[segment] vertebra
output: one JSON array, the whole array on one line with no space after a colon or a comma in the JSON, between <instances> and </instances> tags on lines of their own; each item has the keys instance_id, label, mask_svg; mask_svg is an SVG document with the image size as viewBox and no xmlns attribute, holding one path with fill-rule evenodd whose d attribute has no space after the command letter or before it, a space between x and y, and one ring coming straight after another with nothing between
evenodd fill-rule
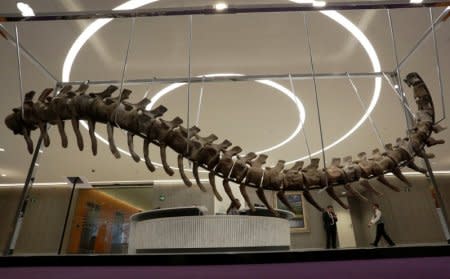
<instances>
[{"instance_id":1,"label":"vertebra","mask_svg":"<svg viewBox=\"0 0 450 279\"><path fill-rule=\"evenodd\" d=\"M319 210L323 210L310 194L310 190L322 188L343 207L349 208L335 193L334 188L341 185L351 193L362 200L368 200L349 184L358 182L370 191L380 194L374 187L370 185L369 180L374 178L394 191L399 191L398 187L389 183L383 176L387 173L392 173L409 187L412 187L399 168L406 166L423 173L427 172L414 163L414 156L429 157L435 156L425 152L424 147L445 143L431 137L431 133L437 133L445 129L435 123L435 114L430 92L421 78L417 73L409 73L405 80L406 84L414 89L414 98L418 108L414 125L408 132L408 137L397 139L396 145L386 144L383 154L379 149L372 150L372 157L368 158L365 152L358 153L358 160L353 161L351 156L344 157L342 166L340 158L333 158L331 165L325 169L319 168L319 158L312 158L306 168L303 161L298 161L289 169L284 170L285 161L281 160L273 167L263 167L268 157L265 153L258 156L251 152L243 156L238 156L242 149L238 146L231 147L232 143L226 139L220 144L214 143L218 138L214 134L204 137L199 136L200 129L194 126L187 129L181 125L183 121L179 116L169 122L160 117L168 110L162 105L148 112L144 108L151 102L146 98L135 104L125 102L132 91L124 89L118 97L110 97L117 87L111 86L102 92L86 94L88 87L84 83L74 92L71 86L64 86L58 95L51 97L52 89L45 89L40 95L37 101L33 103L34 91L28 92L25 96L23 108L15 108L12 113L6 117L5 123L14 133L24 135L29 153L33 152L33 143L30 136L31 131L39 128L46 147L51 143L47 131L47 124L57 125L63 147L67 147L68 143L64 127L64 120L71 120L77 140L78 147L82 151L84 144L79 128L79 120L84 120L88 122L93 154L97 155L97 142L95 136L95 124L99 122L107 125L108 137L111 152L119 159L120 154L114 143L113 132L114 126L127 131L128 146L133 159L137 162L141 160L134 150L134 135L144 138L143 151L145 163L150 171L156 170L149 157L148 144L152 143L160 147L161 158L164 170L170 175L175 174L166 161L166 148L169 147L178 154L178 165L182 179L187 186L193 185L184 173L183 158L190 160L193 165L193 174L200 189L206 191L199 178L198 171L199 166L209 171L209 180L215 196L222 200L216 188L215 176L222 177L226 194L233 203L235 199L229 184L230 181L240 185L240 190L250 209L255 210L245 187L256 188L258 197L272 213L276 214L264 194L264 190L276 191L278 197L288 208L292 209L285 196L285 191L302 191L307 201Z\"/></svg>"}]
</instances>

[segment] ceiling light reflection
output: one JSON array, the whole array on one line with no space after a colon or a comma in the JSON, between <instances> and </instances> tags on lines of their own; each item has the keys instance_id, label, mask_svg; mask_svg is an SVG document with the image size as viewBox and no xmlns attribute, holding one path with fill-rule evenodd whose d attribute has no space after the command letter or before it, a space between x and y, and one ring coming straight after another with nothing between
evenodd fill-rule
<instances>
[{"instance_id":1,"label":"ceiling light reflection","mask_svg":"<svg viewBox=\"0 0 450 279\"><path fill-rule=\"evenodd\" d=\"M214 5L214 8L218 11L222 11L228 8L228 5L226 3L220 2L222 3L218 3Z\"/></svg>"},{"instance_id":2,"label":"ceiling light reflection","mask_svg":"<svg viewBox=\"0 0 450 279\"><path fill-rule=\"evenodd\" d=\"M27 4L23 2L17 2L16 7L17 5L18 10L21 12L22 16L26 17L35 16L33 9Z\"/></svg>"},{"instance_id":3,"label":"ceiling light reflection","mask_svg":"<svg viewBox=\"0 0 450 279\"><path fill-rule=\"evenodd\" d=\"M314 7L325 7L327 3L324 1L313 1L312 4Z\"/></svg>"}]
</instances>

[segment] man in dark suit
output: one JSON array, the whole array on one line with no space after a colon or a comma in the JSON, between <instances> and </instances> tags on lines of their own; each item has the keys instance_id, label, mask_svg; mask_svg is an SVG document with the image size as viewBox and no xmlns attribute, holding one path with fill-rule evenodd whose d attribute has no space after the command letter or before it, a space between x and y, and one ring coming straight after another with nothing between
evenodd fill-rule
<instances>
[{"instance_id":1,"label":"man in dark suit","mask_svg":"<svg viewBox=\"0 0 450 279\"><path fill-rule=\"evenodd\" d=\"M336 248L336 244L337 230L336 223L338 220L336 215L331 205L328 205L325 211L324 211L322 215L324 224L324 226L326 233L326 248L328 249L332 248L334 249Z\"/></svg>"}]
</instances>

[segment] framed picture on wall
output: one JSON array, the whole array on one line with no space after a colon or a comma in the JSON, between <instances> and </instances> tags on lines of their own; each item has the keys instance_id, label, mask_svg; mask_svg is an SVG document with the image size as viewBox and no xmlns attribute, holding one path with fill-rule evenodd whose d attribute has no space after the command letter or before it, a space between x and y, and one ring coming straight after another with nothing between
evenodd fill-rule
<instances>
[{"instance_id":1,"label":"framed picture on wall","mask_svg":"<svg viewBox=\"0 0 450 279\"><path fill-rule=\"evenodd\" d=\"M307 219L307 215L305 211L305 205L304 207L305 202L303 194L300 192L285 192L287 199L294 209L295 216L289 220L291 232L307 232L309 231ZM290 211L280 200L276 199L276 207L279 209Z\"/></svg>"}]
</instances>

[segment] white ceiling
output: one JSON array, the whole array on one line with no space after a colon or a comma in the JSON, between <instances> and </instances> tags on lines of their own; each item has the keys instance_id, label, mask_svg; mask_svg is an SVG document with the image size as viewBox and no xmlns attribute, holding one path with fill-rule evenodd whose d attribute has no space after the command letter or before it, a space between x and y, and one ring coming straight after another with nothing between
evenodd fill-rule
<instances>
[{"instance_id":1,"label":"white ceiling","mask_svg":"<svg viewBox=\"0 0 450 279\"><path fill-rule=\"evenodd\" d=\"M192 76L212 73L269 74L310 73L311 69L302 13L272 13L204 16L194 16L191 67ZM281 142L295 129L298 119L296 108L288 98L269 87L253 82L205 83L199 123L203 135L214 133L221 139L227 138L246 152L260 150ZM188 75L188 17L136 18L136 28L127 67L126 78L183 77ZM51 145L40 157L36 177L37 181L62 181L65 176L81 175L92 181L99 180L170 179L163 171L148 172L144 164L138 164L125 156L116 161L106 145L100 144L98 157L91 155L88 133L83 131L86 148L83 152L78 151L72 129L68 124L69 146L65 151L60 145L60 139L55 128L50 129ZM362 47L347 31L319 13L308 13L315 72L361 72L372 71L370 62ZM130 19L117 19L107 25L88 42L77 57L72 70L71 80L120 79L129 35ZM91 21L31 22L18 24L21 43L36 56L50 71L60 78L64 59L74 40ZM363 112L348 80L344 79L317 80L324 141L326 146L343 135L361 118ZM382 10L341 12L364 32L376 49L383 70L389 71L394 68L393 50L386 13ZM31 159L21 136L15 136L0 121L0 146L6 150L0 153L0 171L7 177L0 177L0 183L23 182ZM381 96L372 116L385 142L393 142L396 137L405 135L405 120L400 104L390 87L383 81ZM392 10L399 57L403 58L429 25L428 9ZM15 107L19 105L19 88L15 47L0 39L2 99L0 110L2 119ZM432 42L429 38L402 69L402 75L415 70L424 78L433 94L438 118L442 115L438 81ZM321 146L313 82L309 81L294 81L296 92L306 108L306 133L312 150L317 151ZM328 159L370 151L379 145L370 123L366 121L352 136L325 154ZM78 1L27 1L37 12L112 9L122 1ZM442 77L445 93L450 89L450 25L446 21L437 32ZM187 87L182 87L158 101L169 109L164 117L168 119L178 116L187 119ZM39 91L55 85L25 59L22 59L23 88L25 92L31 90ZM299 134L291 142L269 153L269 165L280 159L291 160L307 155L303 135ZM450 170L450 144L432 148L437 157L431 161L435 170ZM374 84L374 78L354 79L365 103L369 104ZM214 1L181 1L163 0L145 7L159 7L200 6ZM191 89L190 123L196 118L201 84L192 84ZM132 100L138 101L149 88L151 97L165 85L130 86L134 93ZM0 13L16 12L15 1L0 1ZM126 137L116 130L116 144L126 149ZM159 151L153 147L150 154L153 161L160 162ZM446 131L435 137L443 138L450 142L450 132ZM141 154L141 140L135 140L136 151ZM14 24L3 24L11 33L14 29ZM232 4L248 4L248 1L227 1ZM102 135L106 134L102 124L97 129ZM289 81L279 81L283 85L290 88ZM412 102L410 89L406 88L408 98ZM443 9L433 9L436 17ZM38 132L34 132L34 141L38 138ZM173 151L169 161L174 162ZM446 106L450 104L447 93ZM103 90L104 86L92 90ZM256 1L266 3L276 1Z\"/></svg>"}]
</instances>

